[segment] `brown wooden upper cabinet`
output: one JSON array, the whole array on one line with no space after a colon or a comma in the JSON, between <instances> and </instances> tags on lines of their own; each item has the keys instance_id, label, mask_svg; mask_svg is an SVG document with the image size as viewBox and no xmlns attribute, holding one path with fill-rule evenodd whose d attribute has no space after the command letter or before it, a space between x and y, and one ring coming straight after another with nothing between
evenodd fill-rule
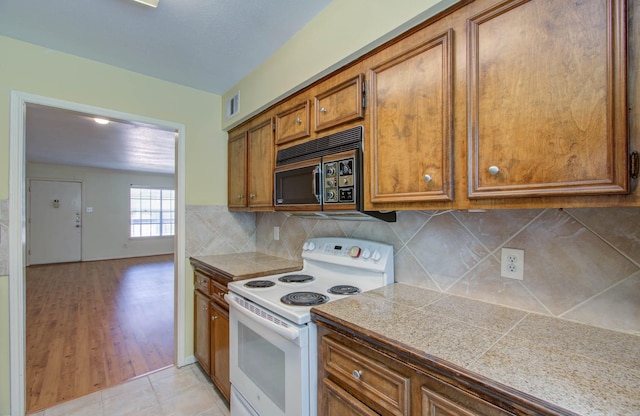
<instances>
[{"instance_id":1,"label":"brown wooden upper cabinet","mask_svg":"<svg viewBox=\"0 0 640 416\"><path fill-rule=\"evenodd\" d=\"M370 84L370 114L369 145L365 147L370 149L369 184L372 203L394 203L428 201L449 201L453 200L452 139L453 114L452 103L453 84L452 77L452 54L453 30L448 30L387 60L369 70L368 77Z\"/></svg>"},{"instance_id":2,"label":"brown wooden upper cabinet","mask_svg":"<svg viewBox=\"0 0 640 416\"><path fill-rule=\"evenodd\" d=\"M230 137L228 147L228 158L229 162L228 173L228 206L230 210L242 210L265 211L273 210L273 175L275 146L273 136L273 125L272 118L270 117L258 124L234 136Z\"/></svg>"},{"instance_id":3,"label":"brown wooden upper cabinet","mask_svg":"<svg viewBox=\"0 0 640 416\"><path fill-rule=\"evenodd\" d=\"M589 195L625 193L629 192L626 87L626 4L625 0L585 1L508 0L496 4L467 19L467 84L469 133L469 199L558 195Z\"/></svg>"},{"instance_id":4,"label":"brown wooden upper cabinet","mask_svg":"<svg viewBox=\"0 0 640 416\"><path fill-rule=\"evenodd\" d=\"M248 180L247 187L249 194L248 207L256 209L273 210L273 184L274 158L275 146L273 136L273 125L272 118L270 117L263 122L249 129L247 134L248 148Z\"/></svg>"},{"instance_id":5,"label":"brown wooden upper cabinet","mask_svg":"<svg viewBox=\"0 0 640 416\"><path fill-rule=\"evenodd\" d=\"M280 113L276 114L275 118L276 126L276 136L275 143L278 145L306 137L310 136L310 100L306 100Z\"/></svg>"},{"instance_id":6,"label":"brown wooden upper cabinet","mask_svg":"<svg viewBox=\"0 0 640 416\"><path fill-rule=\"evenodd\" d=\"M247 207L247 198L246 194L247 178L247 143L246 132L243 132L229 138L228 143L228 205L229 209L239 209Z\"/></svg>"},{"instance_id":7,"label":"brown wooden upper cabinet","mask_svg":"<svg viewBox=\"0 0 640 416\"><path fill-rule=\"evenodd\" d=\"M318 94L314 97L314 106L315 132L321 131L347 122L363 118L364 117L363 96L364 74L358 74L358 75L343 82L325 91Z\"/></svg>"}]
</instances>

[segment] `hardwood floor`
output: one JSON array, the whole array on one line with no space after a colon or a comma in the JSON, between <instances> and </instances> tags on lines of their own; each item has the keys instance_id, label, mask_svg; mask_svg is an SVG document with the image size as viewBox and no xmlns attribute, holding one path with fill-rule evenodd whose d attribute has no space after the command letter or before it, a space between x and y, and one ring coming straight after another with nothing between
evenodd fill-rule
<instances>
[{"instance_id":1,"label":"hardwood floor","mask_svg":"<svg viewBox=\"0 0 640 416\"><path fill-rule=\"evenodd\" d=\"M28 267L26 275L26 406L29 413L109 387L173 364L174 352L173 342L174 306L174 273L173 256L154 256L138 258L35 266Z\"/></svg>"}]
</instances>

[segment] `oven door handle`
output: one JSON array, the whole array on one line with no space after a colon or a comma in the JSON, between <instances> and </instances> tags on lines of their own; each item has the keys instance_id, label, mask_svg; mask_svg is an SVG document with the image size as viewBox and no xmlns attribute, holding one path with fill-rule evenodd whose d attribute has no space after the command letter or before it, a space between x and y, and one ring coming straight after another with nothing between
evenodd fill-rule
<instances>
[{"instance_id":1,"label":"oven door handle","mask_svg":"<svg viewBox=\"0 0 640 416\"><path fill-rule=\"evenodd\" d=\"M229 306L251 320L263 326L265 326L279 335L288 340L293 341L299 337L300 331L296 328L291 326L276 318L274 320L282 323L282 324L266 319L244 307L243 304L253 305L244 299L233 294L228 293L224 297L229 304ZM262 310L256 307L256 310Z\"/></svg>"}]
</instances>

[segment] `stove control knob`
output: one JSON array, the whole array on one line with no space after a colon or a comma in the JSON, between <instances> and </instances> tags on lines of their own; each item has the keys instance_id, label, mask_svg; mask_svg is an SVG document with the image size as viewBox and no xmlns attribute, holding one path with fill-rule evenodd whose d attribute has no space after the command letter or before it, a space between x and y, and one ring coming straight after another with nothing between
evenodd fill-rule
<instances>
[{"instance_id":1,"label":"stove control knob","mask_svg":"<svg viewBox=\"0 0 640 416\"><path fill-rule=\"evenodd\" d=\"M309 243L308 242L304 242L303 245L302 250L303 248L303 252L304 251L308 250L308 247Z\"/></svg>"},{"instance_id":2,"label":"stove control knob","mask_svg":"<svg viewBox=\"0 0 640 416\"><path fill-rule=\"evenodd\" d=\"M374 250L373 255L372 253L372 258L375 262L376 261L380 260L382 256L380 252L378 250Z\"/></svg>"},{"instance_id":3,"label":"stove control knob","mask_svg":"<svg viewBox=\"0 0 640 416\"><path fill-rule=\"evenodd\" d=\"M361 251L360 247L356 246L352 246L349 251L349 256L353 258L357 258L360 256L361 252Z\"/></svg>"},{"instance_id":4,"label":"stove control knob","mask_svg":"<svg viewBox=\"0 0 640 416\"><path fill-rule=\"evenodd\" d=\"M308 249L309 251L313 251L314 250L316 246L314 242L308 242Z\"/></svg>"},{"instance_id":5,"label":"stove control knob","mask_svg":"<svg viewBox=\"0 0 640 416\"><path fill-rule=\"evenodd\" d=\"M362 258L367 259L371 257L371 251L367 248L365 248L362 253Z\"/></svg>"}]
</instances>

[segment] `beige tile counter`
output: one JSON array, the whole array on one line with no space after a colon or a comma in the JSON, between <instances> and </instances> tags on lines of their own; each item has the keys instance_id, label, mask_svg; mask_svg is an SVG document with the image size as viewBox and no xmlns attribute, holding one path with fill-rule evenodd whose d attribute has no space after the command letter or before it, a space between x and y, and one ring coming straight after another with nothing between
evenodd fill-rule
<instances>
[{"instance_id":1,"label":"beige tile counter","mask_svg":"<svg viewBox=\"0 0 640 416\"><path fill-rule=\"evenodd\" d=\"M302 268L302 263L299 261L290 260L257 252L240 253L202 256L195 256L190 258L191 263L201 268L226 277L230 280L240 280L263 276L297 271Z\"/></svg>"},{"instance_id":2,"label":"beige tile counter","mask_svg":"<svg viewBox=\"0 0 640 416\"><path fill-rule=\"evenodd\" d=\"M366 337L372 337L386 345L416 359L440 363L462 373L467 373L511 394L517 395L521 392L568 410L565 414L598 415L640 415L640 336L612 331L463 298L402 284L394 285L316 307L312 311L318 317L327 319Z\"/></svg>"}]
</instances>

